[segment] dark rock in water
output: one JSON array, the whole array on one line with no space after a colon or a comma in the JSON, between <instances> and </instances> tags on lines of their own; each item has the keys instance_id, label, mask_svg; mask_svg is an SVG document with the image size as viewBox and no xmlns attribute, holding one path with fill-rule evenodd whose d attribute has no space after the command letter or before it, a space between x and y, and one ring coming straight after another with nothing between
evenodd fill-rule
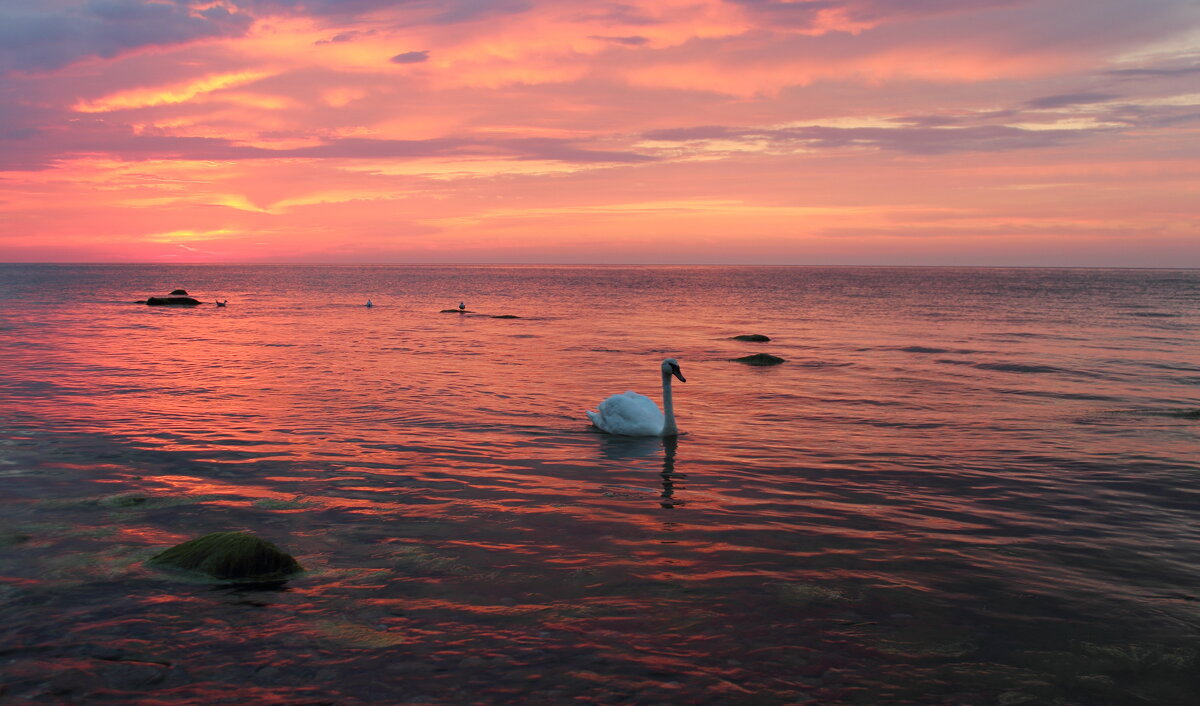
<instances>
[{"instance_id":1,"label":"dark rock in water","mask_svg":"<svg viewBox=\"0 0 1200 706\"><path fill-rule=\"evenodd\" d=\"M1170 416L1189 419L1200 419L1200 409L1195 409L1193 410L1179 410L1170 414Z\"/></svg>"},{"instance_id":2,"label":"dark rock in water","mask_svg":"<svg viewBox=\"0 0 1200 706\"><path fill-rule=\"evenodd\" d=\"M517 319L522 318L515 315L507 314L505 315L499 315L493 316L490 318L499 319Z\"/></svg>"},{"instance_id":3,"label":"dark rock in water","mask_svg":"<svg viewBox=\"0 0 1200 706\"><path fill-rule=\"evenodd\" d=\"M170 296L176 296L178 295L185 296L189 295L187 291L183 289L177 289L170 292Z\"/></svg>"},{"instance_id":4,"label":"dark rock in water","mask_svg":"<svg viewBox=\"0 0 1200 706\"><path fill-rule=\"evenodd\" d=\"M462 310L456 308L452 309L445 309L440 311L440 313L475 313L472 311L466 310Z\"/></svg>"},{"instance_id":5,"label":"dark rock in water","mask_svg":"<svg viewBox=\"0 0 1200 706\"><path fill-rule=\"evenodd\" d=\"M272 543L249 534L238 532L216 532L178 545L151 558L148 563L159 567L198 572L223 580L254 582L268 582L284 580L288 575L304 570L295 559Z\"/></svg>"},{"instance_id":6,"label":"dark rock in water","mask_svg":"<svg viewBox=\"0 0 1200 706\"><path fill-rule=\"evenodd\" d=\"M777 365L786 361L783 359L769 354L761 353L749 355L740 358L732 359L734 362L738 362L750 365L763 366Z\"/></svg>"},{"instance_id":7,"label":"dark rock in water","mask_svg":"<svg viewBox=\"0 0 1200 706\"><path fill-rule=\"evenodd\" d=\"M753 342L767 342L771 340L768 336L757 334L744 334L731 337L735 340Z\"/></svg>"},{"instance_id":8,"label":"dark rock in water","mask_svg":"<svg viewBox=\"0 0 1200 706\"><path fill-rule=\"evenodd\" d=\"M151 297L144 302L148 305L155 306L162 306L181 305L185 306L200 305L200 301L188 296L173 295L162 297Z\"/></svg>"}]
</instances>

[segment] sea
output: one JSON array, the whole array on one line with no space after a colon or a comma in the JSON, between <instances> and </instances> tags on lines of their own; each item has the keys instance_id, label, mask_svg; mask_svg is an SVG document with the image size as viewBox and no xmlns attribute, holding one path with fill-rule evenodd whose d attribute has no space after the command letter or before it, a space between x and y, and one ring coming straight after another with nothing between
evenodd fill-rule
<instances>
[{"instance_id":1,"label":"sea","mask_svg":"<svg viewBox=\"0 0 1200 706\"><path fill-rule=\"evenodd\" d=\"M1200 673L1200 270L799 267L0 265L0 702L51 704L704 704L1187 705L1196 704ZM248 531L292 554L306 570L281 584L226 584L157 568L147 560L183 541L216 531ZM687 382L673 382L679 437L622 438L597 431L584 412L629 389L661 402L660 363L675 357ZM182 287L203 304L155 308L140 302ZM736 359L762 352L784 362L752 366Z\"/></svg>"}]
</instances>

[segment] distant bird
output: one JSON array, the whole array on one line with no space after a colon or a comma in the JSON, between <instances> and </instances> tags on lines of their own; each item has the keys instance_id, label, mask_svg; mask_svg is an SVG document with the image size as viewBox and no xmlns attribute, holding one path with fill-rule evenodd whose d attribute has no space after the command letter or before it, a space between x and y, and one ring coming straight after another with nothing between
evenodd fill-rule
<instances>
[{"instance_id":1,"label":"distant bird","mask_svg":"<svg viewBox=\"0 0 1200 706\"><path fill-rule=\"evenodd\" d=\"M219 307L226 307L227 303L227 300L223 301L215 301L216 306Z\"/></svg>"},{"instance_id":2,"label":"distant bird","mask_svg":"<svg viewBox=\"0 0 1200 706\"><path fill-rule=\"evenodd\" d=\"M461 301L458 307L460 311L465 311L466 308L465 301Z\"/></svg>"},{"instance_id":3,"label":"distant bird","mask_svg":"<svg viewBox=\"0 0 1200 706\"><path fill-rule=\"evenodd\" d=\"M675 358L667 358L661 364L663 396L663 411L649 398L632 391L611 396L599 403L597 412L587 411L587 415L595 426L607 433L628 436L656 436L665 437L678 435L672 400L671 376L677 377L682 383L686 381Z\"/></svg>"},{"instance_id":4,"label":"distant bird","mask_svg":"<svg viewBox=\"0 0 1200 706\"><path fill-rule=\"evenodd\" d=\"M370 308L374 306L371 300L369 298L365 305L366 307Z\"/></svg>"}]
</instances>

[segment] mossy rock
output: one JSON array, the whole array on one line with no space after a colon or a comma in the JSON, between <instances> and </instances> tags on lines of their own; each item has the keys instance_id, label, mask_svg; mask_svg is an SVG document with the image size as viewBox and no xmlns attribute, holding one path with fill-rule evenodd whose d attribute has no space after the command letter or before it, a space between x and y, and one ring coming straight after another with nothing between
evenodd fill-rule
<instances>
[{"instance_id":1,"label":"mossy rock","mask_svg":"<svg viewBox=\"0 0 1200 706\"><path fill-rule=\"evenodd\" d=\"M220 580L247 582L263 582L282 581L290 575L304 570L295 559L272 543L250 534L238 532L216 532L175 546L151 558L148 563L157 567L202 573Z\"/></svg>"},{"instance_id":2,"label":"mossy rock","mask_svg":"<svg viewBox=\"0 0 1200 706\"><path fill-rule=\"evenodd\" d=\"M777 365L785 362L785 360L776 356L764 353L758 353L734 359L733 362L737 362L749 365L760 366L766 366Z\"/></svg>"},{"instance_id":3,"label":"mossy rock","mask_svg":"<svg viewBox=\"0 0 1200 706\"><path fill-rule=\"evenodd\" d=\"M493 316L490 318L499 319L517 319L522 318L516 315L507 314L503 315L499 315Z\"/></svg>"},{"instance_id":4,"label":"mossy rock","mask_svg":"<svg viewBox=\"0 0 1200 706\"><path fill-rule=\"evenodd\" d=\"M767 342L771 340L769 337L761 334L743 334L741 335L737 335L732 337L733 340L752 342Z\"/></svg>"}]
</instances>

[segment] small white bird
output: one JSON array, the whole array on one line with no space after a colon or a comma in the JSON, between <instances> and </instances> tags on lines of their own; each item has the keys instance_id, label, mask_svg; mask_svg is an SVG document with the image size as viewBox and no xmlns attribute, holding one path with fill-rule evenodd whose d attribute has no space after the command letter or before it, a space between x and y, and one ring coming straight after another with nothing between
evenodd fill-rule
<instances>
[{"instance_id":1,"label":"small white bird","mask_svg":"<svg viewBox=\"0 0 1200 706\"><path fill-rule=\"evenodd\" d=\"M373 304L371 300L369 298L368 300L365 305L365 306L369 308L373 307Z\"/></svg>"},{"instance_id":2,"label":"small white bird","mask_svg":"<svg viewBox=\"0 0 1200 706\"><path fill-rule=\"evenodd\" d=\"M587 415L595 426L607 433L628 436L656 436L665 437L679 435L674 414L671 383L672 375L682 382L686 381L675 358L667 358L661 364L663 396L663 411L649 398L632 391L610 396L598 405L598 411L586 411Z\"/></svg>"},{"instance_id":3,"label":"small white bird","mask_svg":"<svg viewBox=\"0 0 1200 706\"><path fill-rule=\"evenodd\" d=\"M226 307L227 303L227 300L223 301L215 301L215 305L218 307Z\"/></svg>"},{"instance_id":4,"label":"small white bird","mask_svg":"<svg viewBox=\"0 0 1200 706\"><path fill-rule=\"evenodd\" d=\"M465 311L466 306L465 304L465 300L458 305L459 310L461 311Z\"/></svg>"}]
</instances>

